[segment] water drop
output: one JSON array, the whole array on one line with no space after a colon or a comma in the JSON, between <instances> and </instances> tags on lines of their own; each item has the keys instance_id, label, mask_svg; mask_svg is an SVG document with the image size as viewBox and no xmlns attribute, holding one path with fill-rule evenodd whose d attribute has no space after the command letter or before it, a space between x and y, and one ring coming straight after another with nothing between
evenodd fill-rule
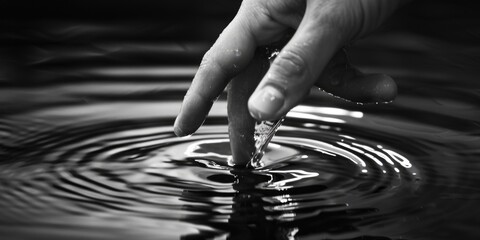
<instances>
[{"instance_id":1,"label":"water drop","mask_svg":"<svg viewBox=\"0 0 480 240\"><path fill-rule=\"evenodd\" d=\"M235 56L238 57L240 57L242 55L242 51L238 49L236 49L233 51Z\"/></svg>"},{"instance_id":2,"label":"water drop","mask_svg":"<svg viewBox=\"0 0 480 240\"><path fill-rule=\"evenodd\" d=\"M263 165L260 161L264 154L264 152L269 143L283 121L284 117L276 121L266 121L256 122L255 127L254 135L255 145L256 150L249 164L251 166L255 168L259 168L263 166Z\"/></svg>"}]
</instances>

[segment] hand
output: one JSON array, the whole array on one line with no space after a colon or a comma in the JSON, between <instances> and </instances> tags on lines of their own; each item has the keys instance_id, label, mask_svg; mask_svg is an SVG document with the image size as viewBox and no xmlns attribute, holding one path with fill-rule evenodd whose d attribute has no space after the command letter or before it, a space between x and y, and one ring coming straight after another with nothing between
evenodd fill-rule
<instances>
[{"instance_id":1,"label":"hand","mask_svg":"<svg viewBox=\"0 0 480 240\"><path fill-rule=\"evenodd\" d=\"M254 57L257 47L266 46L280 42L294 32L259 83L252 80L253 84L259 84L248 101L248 110L253 117L259 120L272 120L280 118L301 101L314 84L333 94L354 101L390 101L396 96L396 86L392 79L383 75L364 75L348 65L343 54L339 50L346 44L365 35L383 22L404 0L244 0L236 16L223 32L212 47L205 55L190 88L185 96L182 108L175 122L174 131L179 137L194 133L203 122L214 101L227 85L230 79L237 75L247 67Z\"/></svg>"}]
</instances>

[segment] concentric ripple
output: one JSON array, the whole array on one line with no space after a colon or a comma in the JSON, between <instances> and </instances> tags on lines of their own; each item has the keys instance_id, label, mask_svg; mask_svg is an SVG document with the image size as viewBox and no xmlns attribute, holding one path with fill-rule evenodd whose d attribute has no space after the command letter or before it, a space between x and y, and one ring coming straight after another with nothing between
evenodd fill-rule
<instances>
[{"instance_id":1,"label":"concentric ripple","mask_svg":"<svg viewBox=\"0 0 480 240\"><path fill-rule=\"evenodd\" d=\"M369 132L369 138L364 138L341 125L344 118L350 120L360 117L349 111L340 118L333 108L317 114L308 107L299 107L290 114L269 146L263 159L263 167L255 170L232 168L227 163L231 157L225 118L212 118L193 136L181 138L175 136L172 129L173 119L146 118L125 120L84 120L71 124L61 125L42 122L25 122L21 126L36 125L30 130L2 131L5 140L2 144L4 160L0 168L2 224L12 225L13 233L18 226L43 226L28 232L33 236L48 229L65 228L65 233L55 231L45 236L60 238L79 229L91 229L85 238L104 237L106 231L118 238L140 236L144 238L213 237L234 237L276 239L292 238L297 235L344 239L387 232L392 236L399 236L391 229L399 229L387 216L416 211L417 205L407 203L415 197L422 185L422 170L410 158L412 146L403 148L374 141L376 137L384 137L382 132ZM18 120L2 121L4 130L17 125Z\"/></svg>"}]
</instances>

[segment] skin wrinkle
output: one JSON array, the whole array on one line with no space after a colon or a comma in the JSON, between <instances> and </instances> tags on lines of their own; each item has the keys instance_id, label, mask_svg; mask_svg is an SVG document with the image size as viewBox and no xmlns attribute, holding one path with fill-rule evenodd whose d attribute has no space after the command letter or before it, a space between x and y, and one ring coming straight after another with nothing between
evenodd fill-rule
<instances>
[{"instance_id":1,"label":"skin wrinkle","mask_svg":"<svg viewBox=\"0 0 480 240\"><path fill-rule=\"evenodd\" d=\"M271 0L266 3L267 9L271 9L273 10L268 12L273 20L290 27L294 29L297 29L304 16L306 8L306 1L290 0ZM292 9L303 9L296 12L292 12ZM288 15L288 17L284 16Z\"/></svg>"},{"instance_id":2,"label":"skin wrinkle","mask_svg":"<svg viewBox=\"0 0 480 240\"><path fill-rule=\"evenodd\" d=\"M246 11L243 13L247 16L241 19L245 21L256 21L254 22L249 22L249 24L243 24L250 29L246 32L250 34L251 39L255 39L255 45L260 46L268 44L272 41L272 39L280 40L287 28L281 31L277 29L283 25L274 18L272 16L269 10L262 5L256 4L253 11ZM263 40L262 35L256 34L251 34L255 32L270 33L263 36L269 36ZM260 29L252 29L252 26L256 26ZM278 32L272 36L271 32Z\"/></svg>"},{"instance_id":3,"label":"skin wrinkle","mask_svg":"<svg viewBox=\"0 0 480 240\"><path fill-rule=\"evenodd\" d=\"M345 7L335 7L340 4L341 0L332 0L330 1L323 1L322 4L316 4L312 7L307 9L305 18L314 19L308 22L310 23L306 26L312 29L312 31L320 26L326 31L337 36L338 43L342 43L347 42L349 38L348 34L351 30L353 28L354 24L350 22L347 22L347 19L338 16L351 15L351 13L346 13ZM354 9L356 7L352 5L350 9ZM350 2L354 2L358 0L353 1L347 1Z\"/></svg>"},{"instance_id":4,"label":"skin wrinkle","mask_svg":"<svg viewBox=\"0 0 480 240\"><path fill-rule=\"evenodd\" d=\"M361 12L360 13L361 16L357 16L356 19L361 19L360 25L356 28L358 31L350 37L351 41L357 40L371 32L375 29L379 27L398 7L412 0L394 1L389 2L387 1L374 1L362 0L358 1L359 5L358 8Z\"/></svg>"},{"instance_id":5,"label":"skin wrinkle","mask_svg":"<svg viewBox=\"0 0 480 240\"><path fill-rule=\"evenodd\" d=\"M302 58L300 54L297 54L298 51L302 51L300 46L295 46L296 51L291 49L285 50L283 50L278 57L279 60L276 63L280 65L281 67L285 67L287 71L284 76L293 75L301 75L309 69L308 66L307 62Z\"/></svg>"},{"instance_id":6,"label":"skin wrinkle","mask_svg":"<svg viewBox=\"0 0 480 240\"><path fill-rule=\"evenodd\" d=\"M202 58L201 62L200 63L198 71L203 71L204 69L204 68L208 67L208 66L210 59L211 52L213 47L210 47L207 51Z\"/></svg>"},{"instance_id":7,"label":"skin wrinkle","mask_svg":"<svg viewBox=\"0 0 480 240\"><path fill-rule=\"evenodd\" d=\"M319 79L321 75L332 76L331 70L342 72L342 68L330 69L327 65L336 52L352 40L371 30L388 16L401 0L244 0L236 16L221 35L203 61L191 87L195 93L184 101L188 107L180 115L176 125L186 126L184 133L190 134L199 127L199 120L204 119L209 109L209 103L221 93L231 78L238 74L242 74L252 60L256 49L263 46L270 46L281 41L277 48L284 47L282 55L278 56L265 76L258 75L260 83L251 83L256 85L259 96L268 96L261 92L263 86L277 84L274 86L285 91L284 105L277 111L271 108L273 113L266 113L261 116L254 116L260 120L265 120L274 118L272 114L279 115L287 112L304 98L313 85L325 85L329 92L347 99L365 99L380 96L378 87L387 86L384 83L394 86L393 80L378 75L373 76L358 74L351 70L344 69L350 73L336 73L344 76L338 84L331 84L325 79ZM393 99L394 95L391 87L383 87L385 99ZM255 108L260 103L253 100L249 107ZM235 56L235 51L226 51L238 49L242 52L241 56ZM253 76L244 76L243 82L250 80ZM361 92L357 92L361 88L366 88Z\"/></svg>"},{"instance_id":8,"label":"skin wrinkle","mask_svg":"<svg viewBox=\"0 0 480 240\"><path fill-rule=\"evenodd\" d=\"M271 34L253 35L252 36L255 40L256 46L268 45L280 40L284 39L284 35L288 33L289 28L297 29L304 15L304 10L300 12L288 14L291 10L292 3L288 4L284 3L285 7L277 7L278 2L282 3L285 1L274 0L266 1L266 4L259 4L259 1L256 0L252 1L244 1L242 5L244 9L253 9L253 11L244 10L240 7L241 13L246 16L240 19L244 21L255 21L245 25L249 27L248 33L259 32L267 32ZM303 1L291 0L286 2L292 2L296 5L305 5ZM252 29L252 26L258 26L259 30ZM272 5L271 9L265 6L270 4ZM263 40L262 36L269 36ZM276 34L272 34L272 32L276 32Z\"/></svg>"},{"instance_id":9,"label":"skin wrinkle","mask_svg":"<svg viewBox=\"0 0 480 240\"><path fill-rule=\"evenodd\" d=\"M258 5L253 8L254 10L255 11L250 11L246 10L242 11L242 7L240 13L239 11L239 15L244 15L244 17L239 17L240 21L244 21L243 26L247 26L248 30L243 32L249 33L251 38L252 37L256 40L254 44L258 44L258 40L256 36L251 33L255 32L255 29L252 29L252 26L263 26L262 21L266 21L262 18L268 18L268 15L266 15L266 10L263 6L256 4ZM244 22L248 20L248 23ZM246 2L245 0L244 3Z\"/></svg>"},{"instance_id":10,"label":"skin wrinkle","mask_svg":"<svg viewBox=\"0 0 480 240\"><path fill-rule=\"evenodd\" d=\"M275 77L276 76L271 73L268 73L267 75L267 79L269 79L268 84L276 88L277 88L284 96L287 90L288 92L288 80L285 80L281 78Z\"/></svg>"},{"instance_id":11,"label":"skin wrinkle","mask_svg":"<svg viewBox=\"0 0 480 240\"><path fill-rule=\"evenodd\" d=\"M350 45L351 42L359 39L378 27L398 6L398 1L393 1L386 3L388 1L379 1L369 0L365 1L359 0L354 1L346 0L332 0L330 1L324 1L320 4L314 4L313 9L306 14L311 14L319 26L320 25L324 27L331 26L330 28L335 29L342 34L345 45ZM352 9L348 12L340 12L340 10L347 11L344 7L337 8L336 6L341 4L346 1L353 5L347 9ZM337 16L356 16L352 18L340 18ZM358 29L354 33L350 29ZM411 0L405 0L402 2L407 2ZM353 19L359 20L361 21L353 21Z\"/></svg>"},{"instance_id":12,"label":"skin wrinkle","mask_svg":"<svg viewBox=\"0 0 480 240\"><path fill-rule=\"evenodd\" d=\"M283 85L284 88L288 89L289 85L296 85L300 81L291 81L292 78L303 79L312 76L311 71L307 63L301 56L297 51L302 51L300 46L295 46L295 50L287 49L289 50L282 50L274 63L274 69L272 69L272 72L276 72L279 76L279 80L272 79L270 80L276 81Z\"/></svg>"}]
</instances>

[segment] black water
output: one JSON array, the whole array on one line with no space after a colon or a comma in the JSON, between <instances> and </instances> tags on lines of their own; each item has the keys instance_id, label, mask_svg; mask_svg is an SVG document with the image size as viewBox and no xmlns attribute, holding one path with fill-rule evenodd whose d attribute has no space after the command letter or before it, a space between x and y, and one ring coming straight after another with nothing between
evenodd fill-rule
<instances>
[{"instance_id":1,"label":"black water","mask_svg":"<svg viewBox=\"0 0 480 240\"><path fill-rule=\"evenodd\" d=\"M75 19L70 22L25 20L2 21L3 26L11 27L1 38L3 54L0 85L0 239L417 239L478 239L480 235L480 80L480 46L473 41L449 39L402 29L403 14L388 29L360 42L350 49L351 60L366 71L387 73L395 77L399 85L399 96L394 103L386 105L359 105L342 101L316 90L305 102L290 113L267 149L262 169L232 169L227 163L230 156L227 128L225 95L221 96L202 128L192 137L179 138L174 135L172 125L199 59L209 45L194 28L200 26L216 26L217 31L224 26L224 21L205 20L201 15L188 21L173 23L164 19L158 24L131 21L93 22ZM477 28L474 22L464 30L474 35ZM217 10L223 18L235 12Z\"/></svg>"}]
</instances>

